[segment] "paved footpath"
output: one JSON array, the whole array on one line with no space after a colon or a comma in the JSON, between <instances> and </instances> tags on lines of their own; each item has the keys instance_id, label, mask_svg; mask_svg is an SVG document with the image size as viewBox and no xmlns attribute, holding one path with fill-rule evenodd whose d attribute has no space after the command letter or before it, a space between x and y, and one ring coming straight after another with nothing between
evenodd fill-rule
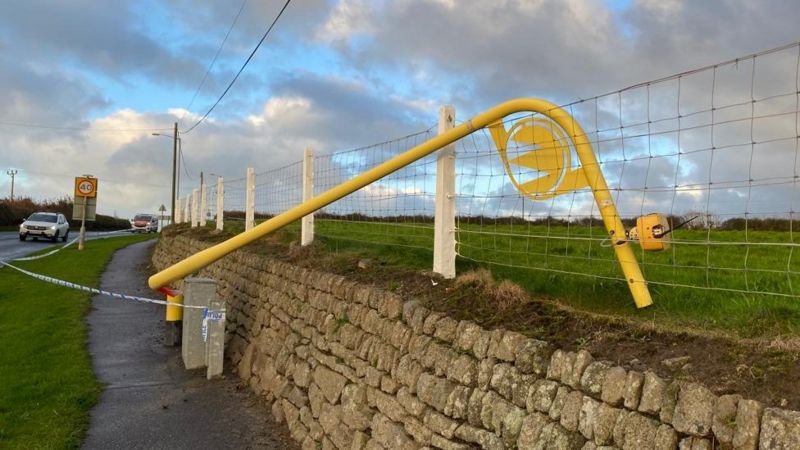
<instances>
[{"instance_id":1,"label":"paved footpath","mask_svg":"<svg viewBox=\"0 0 800 450\"><path fill-rule=\"evenodd\" d=\"M98 297L93 298L93 308L88 316L90 348L95 373L100 381L106 385L98 403L91 411L89 431L83 447L87 449L290 449L298 448L282 427L273 423L265 403L257 400L251 391L237 389L237 377L229 374L222 380L206 381L204 371L187 371L183 369L179 347L169 348L162 345L164 311L162 306ZM120 249L114 256L102 278L102 289L157 298L146 286L146 269L154 240Z\"/></svg>"}]
</instances>

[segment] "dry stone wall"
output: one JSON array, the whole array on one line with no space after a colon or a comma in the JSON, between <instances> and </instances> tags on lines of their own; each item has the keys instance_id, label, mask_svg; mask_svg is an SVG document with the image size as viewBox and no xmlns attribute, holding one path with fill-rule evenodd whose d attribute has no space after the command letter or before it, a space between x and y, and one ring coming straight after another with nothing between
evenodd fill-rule
<instances>
[{"instance_id":1,"label":"dry stone wall","mask_svg":"<svg viewBox=\"0 0 800 450\"><path fill-rule=\"evenodd\" d=\"M219 280L219 294L228 301L227 356L240 377L258 394L271 402L274 418L284 422L303 449L465 449L696 450L729 449L755 450L800 449L800 413L765 406L737 395L717 396L700 384L662 379L653 372L628 371L607 361L597 361L587 351L567 352L509 330L487 330L469 321L457 321L388 292L356 283L340 276L300 268L262 256L238 252L203 270L202 275ZM158 270L208 246L184 235L160 241L152 260Z\"/></svg>"}]
</instances>

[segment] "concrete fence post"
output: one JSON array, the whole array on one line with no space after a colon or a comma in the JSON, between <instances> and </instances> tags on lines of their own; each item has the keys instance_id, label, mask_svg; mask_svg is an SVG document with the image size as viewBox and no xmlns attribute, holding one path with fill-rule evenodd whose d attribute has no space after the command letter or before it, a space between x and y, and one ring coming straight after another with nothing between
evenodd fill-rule
<instances>
[{"instance_id":1,"label":"concrete fence post","mask_svg":"<svg viewBox=\"0 0 800 450\"><path fill-rule=\"evenodd\" d=\"M208 331L207 309L193 308L184 308L183 317L182 342L182 358L186 369L195 369L207 366L206 336ZM186 278L184 282L184 306L200 306L208 309L216 298L216 281L206 278Z\"/></svg>"},{"instance_id":2,"label":"concrete fence post","mask_svg":"<svg viewBox=\"0 0 800 450\"><path fill-rule=\"evenodd\" d=\"M207 186L203 182L200 189L200 201L199 222L199 226L204 227L207 221Z\"/></svg>"},{"instance_id":3,"label":"concrete fence post","mask_svg":"<svg viewBox=\"0 0 800 450\"><path fill-rule=\"evenodd\" d=\"M183 219L184 222L190 222L191 220L190 214L191 200L191 195L190 193L186 195Z\"/></svg>"},{"instance_id":4,"label":"concrete fence post","mask_svg":"<svg viewBox=\"0 0 800 450\"><path fill-rule=\"evenodd\" d=\"M190 219L192 228L196 227L198 223L198 212L199 207L198 200L198 189L193 189L191 195L191 215Z\"/></svg>"},{"instance_id":5,"label":"concrete fence post","mask_svg":"<svg viewBox=\"0 0 800 450\"><path fill-rule=\"evenodd\" d=\"M255 193L255 175L254 168L250 167L247 168L246 187L246 205L245 228L246 231L254 227Z\"/></svg>"},{"instance_id":6,"label":"concrete fence post","mask_svg":"<svg viewBox=\"0 0 800 450\"><path fill-rule=\"evenodd\" d=\"M215 298L211 300L209 309L206 316L206 351L207 379L213 379L221 376L223 372L225 334L226 324L226 302Z\"/></svg>"},{"instance_id":7,"label":"concrete fence post","mask_svg":"<svg viewBox=\"0 0 800 450\"><path fill-rule=\"evenodd\" d=\"M178 224L182 223L182 201L180 197L178 197L177 199L176 197L175 210L175 223Z\"/></svg>"},{"instance_id":8,"label":"concrete fence post","mask_svg":"<svg viewBox=\"0 0 800 450\"><path fill-rule=\"evenodd\" d=\"M302 197L303 202L310 200L314 195L314 191L313 178L314 174L313 163L313 152L311 148L307 147L304 152L303 165L303 174ZM310 245L314 239L314 213L303 216L301 223L301 245L304 246Z\"/></svg>"},{"instance_id":9,"label":"concrete fence post","mask_svg":"<svg viewBox=\"0 0 800 450\"><path fill-rule=\"evenodd\" d=\"M223 226L224 196L224 186L223 177L219 176L217 182L216 224L216 229L222 231L224 224Z\"/></svg>"},{"instance_id":10,"label":"concrete fence post","mask_svg":"<svg viewBox=\"0 0 800 450\"><path fill-rule=\"evenodd\" d=\"M451 144L438 151L437 163L434 230L434 248L433 271L448 279L455 277L456 244L455 233L455 144ZM439 110L438 134L443 134L454 127L455 109L451 106L442 106Z\"/></svg>"}]
</instances>

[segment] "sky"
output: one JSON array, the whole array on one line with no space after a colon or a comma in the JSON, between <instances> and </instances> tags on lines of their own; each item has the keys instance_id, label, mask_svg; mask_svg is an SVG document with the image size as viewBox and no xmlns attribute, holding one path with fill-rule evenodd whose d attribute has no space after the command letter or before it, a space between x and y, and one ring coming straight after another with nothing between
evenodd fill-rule
<instances>
[{"instance_id":1,"label":"sky","mask_svg":"<svg viewBox=\"0 0 800 450\"><path fill-rule=\"evenodd\" d=\"M787 178L797 171L793 145L721 154L714 159L686 156L677 164L666 156L674 146L685 150L709 137L691 135L691 118L672 123L696 102L730 106L729 113L747 117L769 115L769 111L735 110L739 93L758 99L757 108L798 110L794 99L784 95L797 85L797 48L714 71L711 85L703 73L686 79L680 87L673 81L654 83L645 96L636 90L602 96L632 85L796 42L800 2L733 0L541 0L537 1L407 0L294 0L241 76L206 121L187 133L226 88L284 2L271 0L119 0L112 2L80 0L5 0L0 7L0 120L0 168L18 170L14 195L45 199L71 195L73 177L86 173L99 177L98 212L126 217L170 204L172 141L152 133L171 134L173 123L179 122L184 161L181 177L181 196L197 186L200 171L230 179L243 177L248 166L262 173L300 160L305 146L320 154L366 146L435 127L439 105L454 105L460 121L512 97L539 97L562 105L593 98L574 114L606 146L606 154L620 154L619 144L627 142L635 154L637 136L653 134L657 124L635 134L610 136L602 122L621 123L637 112L664 116L663 124L688 130L647 139L648 167L607 163L609 183L623 187L647 185L655 177L680 185L724 180L729 173L745 179L767 178L791 159ZM690 190L680 194L682 210L757 211L752 185L744 197L739 189L723 191L712 200ZM459 189L499 193L511 205L494 204L494 212L518 207L511 183L495 174L491 185L479 178L485 168L475 168ZM789 211L795 198L794 186L761 193L774 201L762 210ZM764 125L778 139L797 126L796 113L790 124L775 119ZM726 136L753 135L752 119L743 129L731 129ZM649 200L632 195L630 210L644 209ZM8 196L11 178L1 172L0 195ZM756 150L764 153L762 167L753 163ZM724 122L720 112L705 123ZM675 188L662 195L675 198Z\"/></svg>"}]
</instances>

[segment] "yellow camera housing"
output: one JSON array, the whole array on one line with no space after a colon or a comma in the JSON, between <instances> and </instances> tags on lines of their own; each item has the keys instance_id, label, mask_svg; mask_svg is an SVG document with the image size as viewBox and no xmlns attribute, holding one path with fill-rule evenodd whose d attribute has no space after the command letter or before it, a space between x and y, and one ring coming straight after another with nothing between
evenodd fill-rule
<instances>
[{"instance_id":1,"label":"yellow camera housing","mask_svg":"<svg viewBox=\"0 0 800 450\"><path fill-rule=\"evenodd\" d=\"M637 218L636 227L630 230L629 237L632 240L638 240L642 249L646 251L661 251L669 248L670 236L670 229L666 218L663 214L657 213L653 213Z\"/></svg>"}]
</instances>

